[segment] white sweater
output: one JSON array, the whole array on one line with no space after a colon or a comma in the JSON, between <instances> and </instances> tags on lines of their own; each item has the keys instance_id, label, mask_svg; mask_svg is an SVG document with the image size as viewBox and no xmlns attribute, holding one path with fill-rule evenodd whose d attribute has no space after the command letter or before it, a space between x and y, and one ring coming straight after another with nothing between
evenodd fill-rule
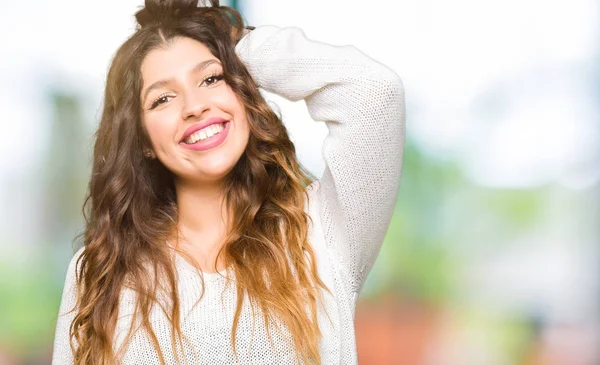
<instances>
[{"instance_id":1,"label":"white sweater","mask_svg":"<svg viewBox=\"0 0 600 365\"><path fill-rule=\"evenodd\" d=\"M357 357L354 327L354 312L357 296L376 258L388 227L396 201L403 154L405 113L404 92L400 78L392 71L351 46L335 46L307 39L301 29L261 26L250 32L236 45L236 51L260 87L294 101L304 99L313 120L325 122L329 131L322 149L326 167L322 178L309 186L309 201L305 208L315 223L309 227L309 240L316 253L319 275L334 295L324 292L324 308L319 306L318 319L323 336L320 342L322 364L357 364ZM190 364L268 364L289 365L296 364L294 349L286 336L272 329L273 347L269 342L261 314L255 316L254 338L251 344L253 317L248 301L244 303L238 329L237 344L239 362L236 362L231 345L231 329L236 302L235 288L231 287L222 294L225 281L219 274L204 273L206 292L199 304L192 309L202 290L199 276L189 263L177 254L176 265L182 316L181 330L188 341L185 351ZM72 364L68 333L74 313L63 315L75 305L75 263L82 249L74 255L68 269L57 323L52 364ZM143 331L138 331L127 348L121 361L126 364L159 364L158 357L149 339ZM168 364L176 364L172 353L170 324L159 309L151 313L151 321ZM119 305L119 314L114 347L118 349L130 325L135 298L132 292L124 289Z\"/></svg>"}]
</instances>

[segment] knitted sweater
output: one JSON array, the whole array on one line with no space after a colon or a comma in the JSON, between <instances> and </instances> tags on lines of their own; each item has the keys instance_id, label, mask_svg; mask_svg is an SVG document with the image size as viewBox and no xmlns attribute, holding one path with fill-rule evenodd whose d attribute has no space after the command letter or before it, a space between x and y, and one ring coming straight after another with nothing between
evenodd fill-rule
<instances>
[{"instance_id":1,"label":"knitted sweater","mask_svg":"<svg viewBox=\"0 0 600 365\"><path fill-rule=\"evenodd\" d=\"M357 356L354 327L354 311L357 297L378 253L388 227L396 201L403 154L405 112L403 87L400 78L388 68L370 58L352 46L335 46L307 39L302 30L292 27L261 26L250 32L236 45L236 52L261 88L295 101L304 99L312 119L325 122L329 131L322 148L326 168L322 177L308 187L309 197L305 207L313 222L309 227L309 241L315 251L319 275L333 294L324 292L323 305L318 307L318 322L323 335L319 345L323 364L357 364ZM234 286L225 287L225 279L217 273L204 273L205 296L193 307L202 292L202 286L197 271L178 254L175 260L181 304L181 328L186 339L184 350L190 364L269 364L288 365L297 364L294 349L285 331L271 330L272 344L269 340L260 312L253 315L248 301L244 301L236 340L239 363L235 358L231 344L231 330L236 303L236 292ZM68 334L74 313L66 313L74 308L76 296L75 263L83 248L74 255L68 269L57 322L53 356L53 365L73 363ZM126 364L159 364L158 356L147 334L139 329L127 347L120 361ZM136 296L125 288L121 295L114 347L118 350L130 326ZM170 323L158 308L149 317L168 365L176 363L172 352Z\"/></svg>"}]
</instances>

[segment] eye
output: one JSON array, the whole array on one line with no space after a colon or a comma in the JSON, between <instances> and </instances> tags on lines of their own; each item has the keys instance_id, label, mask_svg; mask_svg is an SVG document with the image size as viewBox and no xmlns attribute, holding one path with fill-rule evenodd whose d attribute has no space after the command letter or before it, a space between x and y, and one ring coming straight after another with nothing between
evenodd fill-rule
<instances>
[{"instance_id":1,"label":"eye","mask_svg":"<svg viewBox=\"0 0 600 365\"><path fill-rule=\"evenodd\" d=\"M160 105L165 103L169 101L169 98L172 98L172 96L165 94L164 94L155 99L155 100L151 105L150 110L154 109Z\"/></svg>"},{"instance_id":2,"label":"eye","mask_svg":"<svg viewBox=\"0 0 600 365\"><path fill-rule=\"evenodd\" d=\"M210 86L216 83L224 78L223 74L214 74L204 79L200 85L201 86L207 84L205 85Z\"/></svg>"}]
</instances>

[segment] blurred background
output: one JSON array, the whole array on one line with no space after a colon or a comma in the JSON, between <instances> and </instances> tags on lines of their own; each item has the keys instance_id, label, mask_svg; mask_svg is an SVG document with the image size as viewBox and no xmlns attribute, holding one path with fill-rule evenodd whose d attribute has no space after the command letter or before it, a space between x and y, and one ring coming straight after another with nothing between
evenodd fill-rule
<instances>
[{"instance_id":1,"label":"blurred background","mask_svg":"<svg viewBox=\"0 0 600 365\"><path fill-rule=\"evenodd\" d=\"M360 365L600 365L600 257L598 224L600 216L600 4L594 0L549 1L533 0L384 0L376 2L331 0L315 1L238 0L224 3L239 9L250 25L300 26L309 38L339 45L351 44L395 70L404 81L407 110L407 140L402 180L397 207L379 257L361 295L355 317ZM72 240L82 229L81 207L89 176L93 133L100 116L105 75L115 50L134 31L134 14L141 0L82 1L68 0L18 2L2 0L0 7L0 113L0 365L49 364L57 312L66 270L76 245ZM302 163L319 177L324 167L319 148L327 132L325 124L312 122L302 102L293 103L265 93L280 110L294 140Z\"/></svg>"}]
</instances>

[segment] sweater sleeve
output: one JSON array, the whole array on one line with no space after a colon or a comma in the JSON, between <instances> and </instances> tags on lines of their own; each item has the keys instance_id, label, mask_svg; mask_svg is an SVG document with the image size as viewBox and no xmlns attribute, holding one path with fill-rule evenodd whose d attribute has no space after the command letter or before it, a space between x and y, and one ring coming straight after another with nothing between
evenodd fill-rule
<instances>
[{"instance_id":1,"label":"sweater sleeve","mask_svg":"<svg viewBox=\"0 0 600 365\"><path fill-rule=\"evenodd\" d=\"M326 164L323 176L315 185L318 203L326 241L338 256L339 263L350 279L352 291L357 295L378 254L395 206L400 178L405 136L405 106L403 85L397 74L387 67L370 58L353 46L336 46L307 39L302 30L294 27L284 28L269 25L258 27L243 38L236 47L236 52L260 88L293 101L304 99L312 119L325 122L329 130L321 150Z\"/></svg>"},{"instance_id":2,"label":"sweater sleeve","mask_svg":"<svg viewBox=\"0 0 600 365\"><path fill-rule=\"evenodd\" d=\"M71 260L67 272L60 305L59 310L56 327L52 360L52 365L60 365L73 364L73 354L70 345L69 330L72 322L76 314L75 306L77 297L76 274L76 267L77 261L85 248L81 248L76 253Z\"/></svg>"}]
</instances>

